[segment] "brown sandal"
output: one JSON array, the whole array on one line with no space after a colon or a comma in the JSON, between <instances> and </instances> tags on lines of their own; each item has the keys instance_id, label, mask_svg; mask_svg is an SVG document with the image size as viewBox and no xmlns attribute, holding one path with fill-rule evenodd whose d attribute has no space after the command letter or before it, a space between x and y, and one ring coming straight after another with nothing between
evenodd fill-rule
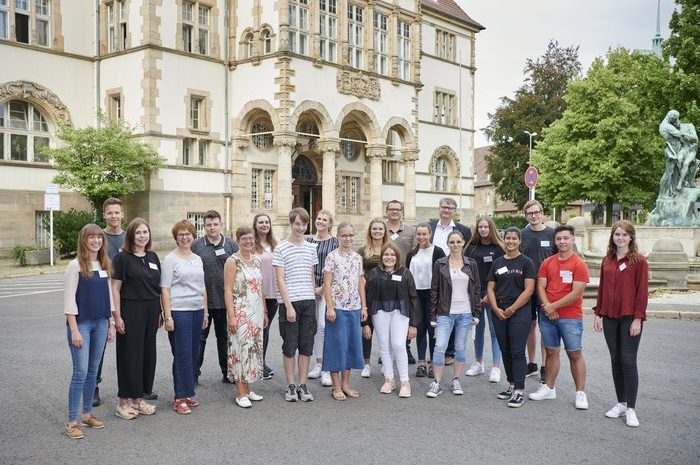
<instances>
[{"instance_id":1,"label":"brown sandal","mask_svg":"<svg viewBox=\"0 0 700 465\"><path fill-rule=\"evenodd\" d=\"M333 387L332 390L332 396L334 400L341 401L345 401L346 397L341 387Z\"/></svg>"},{"instance_id":2,"label":"brown sandal","mask_svg":"<svg viewBox=\"0 0 700 465\"><path fill-rule=\"evenodd\" d=\"M344 394L349 397L354 398L358 398L359 396L359 392L353 389L348 386L345 386L341 388Z\"/></svg>"}]
</instances>

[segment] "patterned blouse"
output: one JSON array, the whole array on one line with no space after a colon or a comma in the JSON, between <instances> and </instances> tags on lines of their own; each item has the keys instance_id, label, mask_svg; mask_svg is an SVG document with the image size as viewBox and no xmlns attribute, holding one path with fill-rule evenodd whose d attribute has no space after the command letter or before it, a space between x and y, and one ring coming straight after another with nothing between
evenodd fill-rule
<instances>
[{"instance_id":1,"label":"patterned blouse","mask_svg":"<svg viewBox=\"0 0 700 465\"><path fill-rule=\"evenodd\" d=\"M333 274L331 282L331 292L335 305L335 309L341 310L352 311L361 309L361 302L359 292L359 282L363 272L362 260L359 254L353 251L345 252L341 252L339 248L330 252L327 256L325 260L324 272L330 272Z\"/></svg>"}]
</instances>

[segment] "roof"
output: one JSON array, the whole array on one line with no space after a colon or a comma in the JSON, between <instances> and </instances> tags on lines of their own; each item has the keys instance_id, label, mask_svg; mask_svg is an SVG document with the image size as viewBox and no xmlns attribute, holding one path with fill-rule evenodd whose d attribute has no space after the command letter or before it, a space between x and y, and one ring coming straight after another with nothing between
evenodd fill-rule
<instances>
[{"instance_id":1,"label":"roof","mask_svg":"<svg viewBox=\"0 0 700 465\"><path fill-rule=\"evenodd\" d=\"M486 156L491 154L491 146L486 146L482 147L474 148L474 173L477 180L474 187L487 186L493 185L489 179L487 170L488 164L486 160Z\"/></svg>"},{"instance_id":2,"label":"roof","mask_svg":"<svg viewBox=\"0 0 700 465\"><path fill-rule=\"evenodd\" d=\"M446 15L456 20L479 30L484 30L485 27L471 18L454 0L421 0L422 8Z\"/></svg>"}]
</instances>

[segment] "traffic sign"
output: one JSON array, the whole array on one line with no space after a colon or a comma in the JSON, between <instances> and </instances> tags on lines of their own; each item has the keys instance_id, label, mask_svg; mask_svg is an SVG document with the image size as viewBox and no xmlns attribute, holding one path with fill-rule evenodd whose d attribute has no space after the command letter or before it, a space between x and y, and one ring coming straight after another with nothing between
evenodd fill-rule
<instances>
[{"instance_id":1,"label":"traffic sign","mask_svg":"<svg viewBox=\"0 0 700 465\"><path fill-rule=\"evenodd\" d=\"M524 180L525 184L529 189L534 189L537 184L539 179L539 175L537 170L534 166L530 166L526 171L524 176Z\"/></svg>"}]
</instances>

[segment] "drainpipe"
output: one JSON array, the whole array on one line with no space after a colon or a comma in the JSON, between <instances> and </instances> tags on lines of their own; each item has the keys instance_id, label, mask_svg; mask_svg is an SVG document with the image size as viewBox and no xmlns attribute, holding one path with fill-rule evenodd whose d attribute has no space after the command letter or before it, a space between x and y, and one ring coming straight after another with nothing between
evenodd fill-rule
<instances>
[{"instance_id":1,"label":"drainpipe","mask_svg":"<svg viewBox=\"0 0 700 465\"><path fill-rule=\"evenodd\" d=\"M101 64L100 55L100 0L95 0L95 115L96 121L95 119L96 128L100 128L101 121L99 116L101 107L100 102L100 96L101 92L100 83L101 78L100 75L100 62Z\"/></svg>"},{"instance_id":2,"label":"drainpipe","mask_svg":"<svg viewBox=\"0 0 700 465\"><path fill-rule=\"evenodd\" d=\"M230 181L231 173L231 167L229 138L229 39L230 33L229 14L230 2L226 0L225 5L225 35L224 58L224 90L225 94L224 105L224 117L225 115L224 128L225 145L224 149L225 161L224 184L225 199L226 204L225 211L225 230L230 232L232 228L231 207L231 185Z\"/></svg>"}]
</instances>

